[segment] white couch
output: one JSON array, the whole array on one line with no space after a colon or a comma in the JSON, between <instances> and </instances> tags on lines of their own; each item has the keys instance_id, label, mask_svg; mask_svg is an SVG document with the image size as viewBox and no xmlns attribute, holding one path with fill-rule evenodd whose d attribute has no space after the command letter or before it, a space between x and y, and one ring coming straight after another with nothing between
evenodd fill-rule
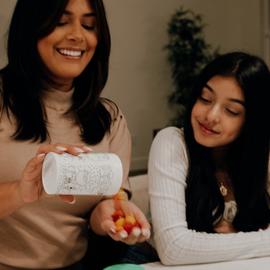
<instances>
[{"instance_id":1,"label":"white couch","mask_svg":"<svg viewBox=\"0 0 270 270\"><path fill-rule=\"evenodd\" d=\"M148 186L148 178L147 174L143 174L141 175L133 176L129 177L130 184L132 193L132 200L144 213L148 218L150 213L149 209L149 205Z\"/></svg>"}]
</instances>

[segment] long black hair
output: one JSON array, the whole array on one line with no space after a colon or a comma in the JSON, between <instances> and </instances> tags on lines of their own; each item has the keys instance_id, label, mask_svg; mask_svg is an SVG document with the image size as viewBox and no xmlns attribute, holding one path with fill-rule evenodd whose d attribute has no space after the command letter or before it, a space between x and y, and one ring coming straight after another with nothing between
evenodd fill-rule
<instances>
[{"instance_id":1,"label":"long black hair","mask_svg":"<svg viewBox=\"0 0 270 270\"><path fill-rule=\"evenodd\" d=\"M186 211L188 227L198 231L213 232L213 224L217 217L223 214L224 206L224 202L218 188L217 180L215 177L215 167L211 153L211 148L207 148L200 145L195 141L191 123L191 112L194 105L201 94L202 89L211 78L217 75L225 77L233 77L237 82L243 91L245 98L245 107L246 113L245 122L240 135L230 146L227 158L228 173L234 189L234 195L239 209L233 222L234 227L240 231L255 231L261 228L267 227L270 221L269 198L267 191L267 186L269 151L269 140L270 136L269 121L270 113L269 109L270 77L270 73L266 64L259 57L242 52L233 52L219 56L204 68L194 89L190 103L187 112L184 127L184 135L187 146L190 164L187 177L186 200L187 206Z\"/></svg>"},{"instance_id":2,"label":"long black hair","mask_svg":"<svg viewBox=\"0 0 270 270\"><path fill-rule=\"evenodd\" d=\"M18 0L12 17L9 30L7 51L8 57L8 64L0 72L2 77L3 97L3 107L8 113L11 112L16 119L17 127L13 136L15 140L30 140L43 142L47 139L48 135L42 102L41 101L42 91L46 90L52 82L49 74L39 55L37 48L37 41L50 34L56 27L69 1L70 0ZM106 83L108 76L109 59L111 44L110 34L104 7L102 0L88 0L96 14L98 43L93 58L83 72L74 81L74 85L73 104L70 110L74 113L76 120L81 127L81 134L82 140L90 144L95 144L101 141L104 135L109 129L113 119L104 106L100 95Z\"/></svg>"}]
</instances>

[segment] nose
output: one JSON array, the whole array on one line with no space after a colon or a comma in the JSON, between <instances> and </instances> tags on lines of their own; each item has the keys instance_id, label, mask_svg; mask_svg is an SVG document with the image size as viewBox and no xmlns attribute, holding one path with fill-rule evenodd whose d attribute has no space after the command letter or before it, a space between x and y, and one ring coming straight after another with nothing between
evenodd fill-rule
<instances>
[{"instance_id":1,"label":"nose","mask_svg":"<svg viewBox=\"0 0 270 270\"><path fill-rule=\"evenodd\" d=\"M66 37L67 39L71 41L82 42L84 38L83 34L83 30L80 23L76 23L74 22L71 26L69 31Z\"/></svg>"},{"instance_id":2,"label":"nose","mask_svg":"<svg viewBox=\"0 0 270 270\"><path fill-rule=\"evenodd\" d=\"M218 123L220 121L221 111L220 107L217 104L215 105L210 108L209 109L206 114L206 118L207 122L212 123Z\"/></svg>"}]
</instances>

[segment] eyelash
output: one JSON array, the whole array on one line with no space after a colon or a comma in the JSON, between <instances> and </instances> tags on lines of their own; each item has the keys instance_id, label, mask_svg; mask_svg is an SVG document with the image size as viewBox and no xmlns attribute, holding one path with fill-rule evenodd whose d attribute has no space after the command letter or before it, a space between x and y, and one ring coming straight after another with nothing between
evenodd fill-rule
<instances>
[{"instance_id":1,"label":"eyelash","mask_svg":"<svg viewBox=\"0 0 270 270\"><path fill-rule=\"evenodd\" d=\"M207 104L211 103L211 100L205 98L201 96L200 95L199 100L202 101L202 102Z\"/></svg>"},{"instance_id":2,"label":"eyelash","mask_svg":"<svg viewBox=\"0 0 270 270\"><path fill-rule=\"evenodd\" d=\"M226 110L230 115L234 116L238 116L240 113L232 111L231 110L226 108Z\"/></svg>"},{"instance_id":3,"label":"eyelash","mask_svg":"<svg viewBox=\"0 0 270 270\"><path fill-rule=\"evenodd\" d=\"M82 25L86 30L90 30L91 31L96 29L96 26L94 26L90 25L92 26L83 24Z\"/></svg>"},{"instance_id":4,"label":"eyelash","mask_svg":"<svg viewBox=\"0 0 270 270\"><path fill-rule=\"evenodd\" d=\"M60 22L60 20L57 24L57 26L63 26L67 24L67 22Z\"/></svg>"},{"instance_id":5,"label":"eyelash","mask_svg":"<svg viewBox=\"0 0 270 270\"><path fill-rule=\"evenodd\" d=\"M211 102L211 100L209 99L203 98L205 97L200 96L199 99L200 101L206 104L210 104ZM228 112L226 113L228 113L233 116L237 116L241 113L238 112L235 112L227 108L224 109Z\"/></svg>"},{"instance_id":6,"label":"eyelash","mask_svg":"<svg viewBox=\"0 0 270 270\"><path fill-rule=\"evenodd\" d=\"M93 26L91 25L82 24L82 27L87 30L90 31L92 31L96 29L96 27L94 24ZM60 26L64 26L68 24L68 21L64 21L64 22L59 21L57 24L57 26L62 27Z\"/></svg>"}]
</instances>

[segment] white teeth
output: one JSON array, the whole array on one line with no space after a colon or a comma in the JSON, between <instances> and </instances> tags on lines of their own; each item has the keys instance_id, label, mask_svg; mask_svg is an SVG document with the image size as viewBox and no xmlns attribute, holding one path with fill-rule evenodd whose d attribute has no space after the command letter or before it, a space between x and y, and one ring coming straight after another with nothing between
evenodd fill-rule
<instances>
[{"instance_id":1,"label":"white teeth","mask_svg":"<svg viewBox=\"0 0 270 270\"><path fill-rule=\"evenodd\" d=\"M76 57L80 57L82 55L82 51L63 49L59 49L59 52L64 55L67 56Z\"/></svg>"}]
</instances>

